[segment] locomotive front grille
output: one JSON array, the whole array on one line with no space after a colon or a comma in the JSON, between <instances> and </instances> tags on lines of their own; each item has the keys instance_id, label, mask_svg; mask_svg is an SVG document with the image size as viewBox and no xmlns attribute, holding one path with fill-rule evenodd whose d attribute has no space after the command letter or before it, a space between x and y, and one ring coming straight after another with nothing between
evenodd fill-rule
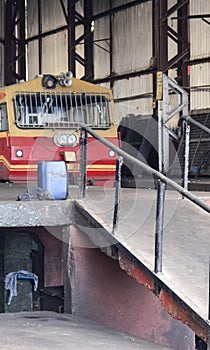
<instances>
[{"instance_id":1,"label":"locomotive front grille","mask_svg":"<svg viewBox=\"0 0 210 350\"><path fill-rule=\"evenodd\" d=\"M84 123L92 128L105 129L110 128L110 114L109 109L110 102L109 95L105 93L79 93L75 92L67 93L50 92L48 91L44 93L40 92L21 92L16 94L14 99L15 117L16 125L20 128L36 128L55 129L78 128L80 123Z\"/></svg>"}]
</instances>

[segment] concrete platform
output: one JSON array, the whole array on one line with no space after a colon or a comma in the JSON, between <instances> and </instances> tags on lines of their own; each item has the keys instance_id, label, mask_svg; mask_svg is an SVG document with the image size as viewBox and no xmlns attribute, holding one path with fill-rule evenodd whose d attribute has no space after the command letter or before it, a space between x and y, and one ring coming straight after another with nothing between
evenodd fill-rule
<instances>
[{"instance_id":1,"label":"concrete platform","mask_svg":"<svg viewBox=\"0 0 210 350\"><path fill-rule=\"evenodd\" d=\"M0 314L0 321L1 325L0 330L0 349L9 350L56 350L60 349L67 350L90 350L94 349L115 350L164 350L170 349L156 344L125 335L100 326L92 321L83 319L67 314L59 314L51 312L43 311L41 312L26 312L11 314Z\"/></svg>"},{"instance_id":2,"label":"concrete platform","mask_svg":"<svg viewBox=\"0 0 210 350\"><path fill-rule=\"evenodd\" d=\"M67 200L45 200L17 201L18 197L24 193L33 191L34 185L27 186L23 184L4 183L0 183L0 227L22 227L45 226L50 226L69 225L71 221L70 218L72 203L71 199ZM76 197L78 192L78 191L77 189L74 190Z\"/></svg>"},{"instance_id":3,"label":"concrete platform","mask_svg":"<svg viewBox=\"0 0 210 350\"><path fill-rule=\"evenodd\" d=\"M0 203L7 202L13 202L17 201L18 197L24 193L29 192L33 192L37 187L38 186L34 183L25 184L9 183L10 182L2 183L0 181ZM77 186L70 186L69 189L68 198L70 199L74 198L78 198L78 196L79 190ZM61 199L60 203L64 202Z\"/></svg>"}]
</instances>

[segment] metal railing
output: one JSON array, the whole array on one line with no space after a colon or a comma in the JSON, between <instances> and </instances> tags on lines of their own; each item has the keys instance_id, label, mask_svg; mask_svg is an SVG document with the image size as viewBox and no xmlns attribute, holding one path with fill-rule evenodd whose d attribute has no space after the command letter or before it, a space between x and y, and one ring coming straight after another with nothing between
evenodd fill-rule
<instances>
[{"instance_id":1,"label":"metal railing","mask_svg":"<svg viewBox=\"0 0 210 350\"><path fill-rule=\"evenodd\" d=\"M121 164L124 158L125 159L144 169L147 173L157 178L158 180L157 205L157 226L157 242L156 246L157 258L157 266L159 266L156 272L161 272L161 264L160 260L162 260L161 255L162 246L161 241L159 234L162 230L163 223L162 221L164 213L163 208L164 205L165 187L166 184L170 186L175 190L194 203L203 209L210 214L210 206L192 193L187 190L181 186L158 171L152 168L146 164L130 155L101 136L84 124L80 124L81 128L80 145L80 198L85 198L86 182L86 176L87 154L87 135L88 133L93 137L106 146L112 150L122 158L120 158ZM116 175L116 191L119 191L120 179L119 169ZM114 224L113 226L117 226L116 218L117 214L115 208L115 213ZM116 195L115 198L119 198L119 195ZM114 227L113 228L114 233Z\"/></svg>"},{"instance_id":2,"label":"metal railing","mask_svg":"<svg viewBox=\"0 0 210 350\"><path fill-rule=\"evenodd\" d=\"M194 125L203 131L208 134L210 134L210 129L204 125L198 122L191 117L189 116L182 116L182 120L186 121L185 122L185 143L184 168L184 177L183 181L184 187L187 191L188 187L188 183L189 165L189 160L190 142L190 124L192 124Z\"/></svg>"},{"instance_id":3,"label":"metal railing","mask_svg":"<svg viewBox=\"0 0 210 350\"><path fill-rule=\"evenodd\" d=\"M193 119L192 117L188 116L184 116L181 118L188 122L196 126L202 130L203 131L209 134L210 134L210 129L204 125Z\"/></svg>"},{"instance_id":4,"label":"metal railing","mask_svg":"<svg viewBox=\"0 0 210 350\"><path fill-rule=\"evenodd\" d=\"M113 217L113 224L112 233L115 234L118 220L120 203L121 168L124 159L133 163L140 168L144 169L147 173L158 179L156 206L156 219L155 242L155 253L154 272L157 273L162 272L163 239L164 213L164 208L166 185L167 185L198 206L210 214L210 206L205 202L189 191L164 175L146 164L127 153L98 134L89 127L84 124L80 124L81 129L80 140L80 199L85 198L86 192L86 179L87 157L88 137L88 133L97 140L115 152L118 156L116 166L115 193L115 201ZM209 320L210 318L210 302L209 304Z\"/></svg>"}]
</instances>

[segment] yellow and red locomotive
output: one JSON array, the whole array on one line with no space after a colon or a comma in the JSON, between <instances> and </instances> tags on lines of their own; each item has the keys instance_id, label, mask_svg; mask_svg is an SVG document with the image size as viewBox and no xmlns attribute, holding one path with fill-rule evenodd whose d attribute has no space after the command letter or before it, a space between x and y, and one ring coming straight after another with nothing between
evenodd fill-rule
<instances>
[{"instance_id":1,"label":"yellow and red locomotive","mask_svg":"<svg viewBox=\"0 0 210 350\"><path fill-rule=\"evenodd\" d=\"M37 166L40 161L65 160L69 172L70 180L78 178L79 170L79 126L81 122L95 129L102 136L117 144L116 126L113 121L113 99L111 90L72 77L71 71L56 76L50 75L38 76L32 80L0 88L0 181L26 182L37 181ZM115 171L115 154L89 136L88 143L87 174L87 179L91 180L97 185L103 184L107 181L113 180Z\"/></svg>"}]
</instances>

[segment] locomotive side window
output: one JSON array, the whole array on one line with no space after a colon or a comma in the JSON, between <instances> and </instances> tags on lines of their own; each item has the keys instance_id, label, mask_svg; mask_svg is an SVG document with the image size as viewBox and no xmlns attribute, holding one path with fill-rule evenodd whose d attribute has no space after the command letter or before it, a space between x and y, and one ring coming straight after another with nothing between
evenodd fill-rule
<instances>
[{"instance_id":1,"label":"locomotive side window","mask_svg":"<svg viewBox=\"0 0 210 350\"><path fill-rule=\"evenodd\" d=\"M0 107L0 131L8 131L8 118L6 104L1 104Z\"/></svg>"},{"instance_id":2,"label":"locomotive side window","mask_svg":"<svg viewBox=\"0 0 210 350\"><path fill-rule=\"evenodd\" d=\"M73 128L78 127L79 123L82 122L94 128L106 129L110 127L109 96L106 96L99 93L97 95L89 93L90 94L82 93L56 93L52 92L42 93L27 93L21 92L15 96L14 102L16 119L17 126L21 128Z\"/></svg>"}]
</instances>

